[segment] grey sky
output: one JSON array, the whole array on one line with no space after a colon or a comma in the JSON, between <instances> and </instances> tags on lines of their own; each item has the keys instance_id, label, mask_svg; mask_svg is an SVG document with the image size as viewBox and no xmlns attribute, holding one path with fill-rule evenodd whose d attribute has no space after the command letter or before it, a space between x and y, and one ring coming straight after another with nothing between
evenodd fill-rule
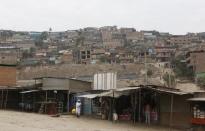
<instances>
[{"instance_id":1,"label":"grey sky","mask_svg":"<svg viewBox=\"0 0 205 131\"><path fill-rule=\"evenodd\" d=\"M97 27L109 25L116 25L120 27L134 27L138 30L156 30L178 34L189 32L200 32L205 31L205 0L0 0L0 29L25 30L30 30L41 31L48 30L49 26L55 31L63 31L69 29L76 29L85 27L89 26L90 27L94 26Z\"/></svg>"}]
</instances>

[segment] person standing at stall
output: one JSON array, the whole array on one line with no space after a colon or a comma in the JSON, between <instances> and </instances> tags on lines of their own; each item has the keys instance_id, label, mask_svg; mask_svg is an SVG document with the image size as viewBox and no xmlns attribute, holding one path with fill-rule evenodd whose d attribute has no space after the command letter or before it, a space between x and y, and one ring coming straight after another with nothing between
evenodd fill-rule
<instances>
[{"instance_id":1,"label":"person standing at stall","mask_svg":"<svg viewBox=\"0 0 205 131\"><path fill-rule=\"evenodd\" d=\"M81 111L81 101L79 100L77 100L76 105L76 116L79 117L80 117Z\"/></svg>"},{"instance_id":2,"label":"person standing at stall","mask_svg":"<svg viewBox=\"0 0 205 131\"><path fill-rule=\"evenodd\" d=\"M147 104L145 106L145 122L150 125L150 110L151 112L150 106L151 105Z\"/></svg>"}]
</instances>

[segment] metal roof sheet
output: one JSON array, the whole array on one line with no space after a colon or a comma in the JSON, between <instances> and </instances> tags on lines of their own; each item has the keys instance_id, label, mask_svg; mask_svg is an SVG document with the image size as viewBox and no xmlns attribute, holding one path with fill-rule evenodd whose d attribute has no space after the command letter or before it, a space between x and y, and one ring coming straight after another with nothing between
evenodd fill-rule
<instances>
[{"instance_id":1,"label":"metal roof sheet","mask_svg":"<svg viewBox=\"0 0 205 131\"><path fill-rule=\"evenodd\" d=\"M190 94L192 93L188 93L179 91L172 91L164 89L151 88L147 88L147 89L151 89L152 90L161 92L174 94L179 95L183 95Z\"/></svg>"},{"instance_id":2,"label":"metal roof sheet","mask_svg":"<svg viewBox=\"0 0 205 131\"><path fill-rule=\"evenodd\" d=\"M29 91L24 91L20 92L21 94L32 93L33 92L37 92L41 90L27 90Z\"/></svg>"},{"instance_id":3,"label":"metal roof sheet","mask_svg":"<svg viewBox=\"0 0 205 131\"><path fill-rule=\"evenodd\" d=\"M98 97L99 94L85 94L87 95L82 95L76 97L82 98L86 98L91 99Z\"/></svg>"},{"instance_id":4,"label":"metal roof sheet","mask_svg":"<svg viewBox=\"0 0 205 131\"><path fill-rule=\"evenodd\" d=\"M143 87L136 86L138 87L131 87L119 88L118 88L114 90L119 92L122 91L134 90L142 88Z\"/></svg>"},{"instance_id":5,"label":"metal roof sheet","mask_svg":"<svg viewBox=\"0 0 205 131\"><path fill-rule=\"evenodd\" d=\"M200 97L198 98L194 98L186 99L189 101L198 101L205 102L205 97Z\"/></svg>"}]
</instances>

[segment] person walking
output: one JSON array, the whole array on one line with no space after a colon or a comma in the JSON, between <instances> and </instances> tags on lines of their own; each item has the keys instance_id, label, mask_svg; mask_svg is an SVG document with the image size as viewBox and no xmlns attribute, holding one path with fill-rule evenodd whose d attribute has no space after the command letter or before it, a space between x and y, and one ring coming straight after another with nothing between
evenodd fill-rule
<instances>
[{"instance_id":1,"label":"person walking","mask_svg":"<svg viewBox=\"0 0 205 131\"><path fill-rule=\"evenodd\" d=\"M79 117L80 117L81 111L81 101L79 100L77 100L76 105L76 116Z\"/></svg>"}]
</instances>

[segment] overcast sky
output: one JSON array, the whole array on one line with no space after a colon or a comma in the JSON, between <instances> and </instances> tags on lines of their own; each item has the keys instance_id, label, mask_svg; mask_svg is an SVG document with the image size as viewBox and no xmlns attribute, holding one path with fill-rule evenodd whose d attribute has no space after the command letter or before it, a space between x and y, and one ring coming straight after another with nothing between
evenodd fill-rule
<instances>
[{"instance_id":1,"label":"overcast sky","mask_svg":"<svg viewBox=\"0 0 205 131\"><path fill-rule=\"evenodd\" d=\"M0 0L0 29L24 30L33 31L44 31L49 29L49 27L52 27L53 31L64 31L70 29L76 29L86 27L97 27L111 25L116 25L120 27L134 27L138 30L156 30L164 32L169 32L177 34L183 34L187 32L200 32L205 31L205 0Z\"/></svg>"}]
</instances>

